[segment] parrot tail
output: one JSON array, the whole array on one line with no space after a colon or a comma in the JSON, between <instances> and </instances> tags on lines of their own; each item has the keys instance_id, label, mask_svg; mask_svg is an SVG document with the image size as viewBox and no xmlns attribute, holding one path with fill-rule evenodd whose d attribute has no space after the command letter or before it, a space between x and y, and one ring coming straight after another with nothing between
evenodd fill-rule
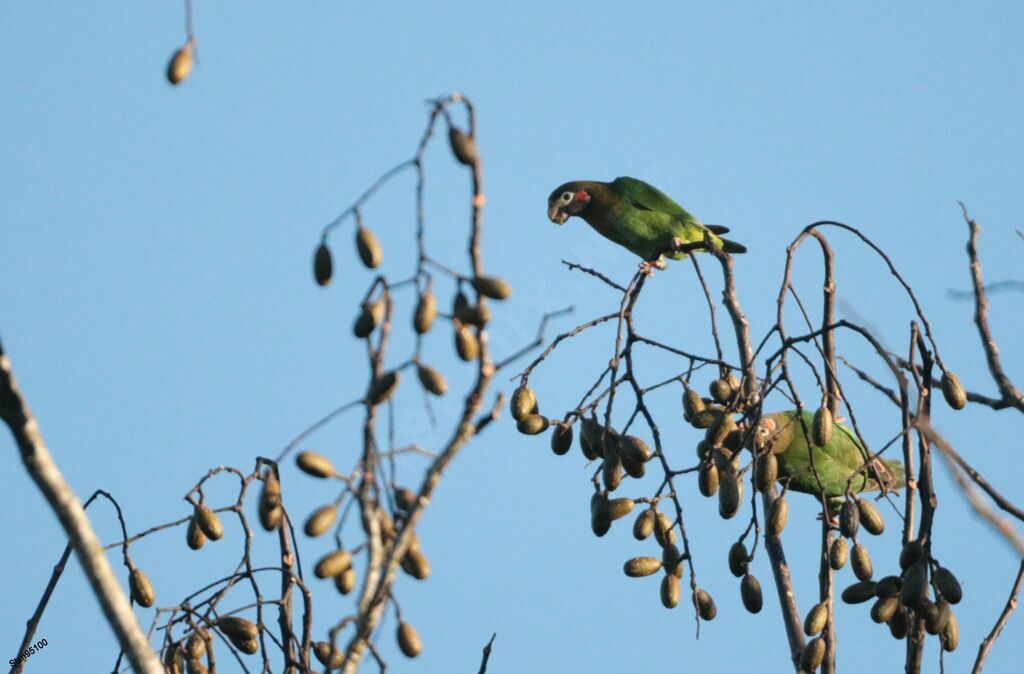
<instances>
[{"instance_id":1,"label":"parrot tail","mask_svg":"<svg viewBox=\"0 0 1024 674\"><path fill-rule=\"evenodd\" d=\"M732 254L742 254L747 252L747 248L739 243L723 238L722 240L722 249L726 252Z\"/></svg>"}]
</instances>

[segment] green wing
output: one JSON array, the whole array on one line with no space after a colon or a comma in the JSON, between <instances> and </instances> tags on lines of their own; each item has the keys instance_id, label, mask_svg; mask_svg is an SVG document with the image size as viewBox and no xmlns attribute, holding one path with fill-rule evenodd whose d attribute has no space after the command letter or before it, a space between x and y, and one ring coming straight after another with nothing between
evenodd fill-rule
<instances>
[{"instance_id":1,"label":"green wing","mask_svg":"<svg viewBox=\"0 0 1024 674\"><path fill-rule=\"evenodd\" d=\"M697 224L703 226L696 218L668 196L655 187L641 180L629 177L618 177L610 185L613 191L622 196L631 200L634 206L643 210L655 211L669 215L687 224Z\"/></svg>"}]
</instances>

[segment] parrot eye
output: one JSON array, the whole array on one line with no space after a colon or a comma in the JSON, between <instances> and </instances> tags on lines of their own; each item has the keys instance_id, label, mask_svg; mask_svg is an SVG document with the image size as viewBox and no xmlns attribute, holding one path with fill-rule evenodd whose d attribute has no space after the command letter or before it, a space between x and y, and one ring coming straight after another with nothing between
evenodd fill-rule
<instances>
[{"instance_id":1,"label":"parrot eye","mask_svg":"<svg viewBox=\"0 0 1024 674\"><path fill-rule=\"evenodd\" d=\"M567 204L573 200L574 196L572 192L567 191L562 194L560 198L560 202Z\"/></svg>"}]
</instances>

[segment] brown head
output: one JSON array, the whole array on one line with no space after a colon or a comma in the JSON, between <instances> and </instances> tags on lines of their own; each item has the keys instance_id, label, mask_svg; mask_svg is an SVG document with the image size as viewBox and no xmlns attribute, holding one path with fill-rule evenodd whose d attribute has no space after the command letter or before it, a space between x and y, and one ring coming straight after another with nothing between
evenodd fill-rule
<instances>
[{"instance_id":1,"label":"brown head","mask_svg":"<svg viewBox=\"0 0 1024 674\"><path fill-rule=\"evenodd\" d=\"M560 186L551 193L548 200L548 217L553 222L560 225L565 223L571 216L578 215L588 206L593 198L593 191L594 183L590 181L571 181Z\"/></svg>"}]
</instances>

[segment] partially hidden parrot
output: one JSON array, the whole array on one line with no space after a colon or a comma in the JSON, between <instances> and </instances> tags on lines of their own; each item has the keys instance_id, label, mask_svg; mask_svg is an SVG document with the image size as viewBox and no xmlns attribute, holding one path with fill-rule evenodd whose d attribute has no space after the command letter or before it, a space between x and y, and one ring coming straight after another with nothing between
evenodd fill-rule
<instances>
[{"instance_id":1,"label":"partially hidden parrot","mask_svg":"<svg viewBox=\"0 0 1024 674\"><path fill-rule=\"evenodd\" d=\"M713 246L729 253L745 253L746 247L718 236L728 232L728 228L714 225L705 225L664 193L646 182L631 177L620 177L609 183L594 181L570 181L556 188L548 198L548 218L560 226L574 215L582 218L601 235L642 257L641 268L650 275L652 268L665 269L664 257L678 260L686 257L688 252L707 238Z\"/></svg>"},{"instance_id":2,"label":"partially hidden parrot","mask_svg":"<svg viewBox=\"0 0 1024 674\"><path fill-rule=\"evenodd\" d=\"M902 463L897 460L874 458L871 467L865 468L865 457L870 456L851 429L835 422L831 438L825 446L813 446L814 464L831 507L838 504L849 490L854 493L879 490L879 478L888 490L904 487L905 473ZM811 465L807 439L812 436L814 413L804 410L803 417L807 431L806 436L794 410L763 415L755 430L753 441L755 448L769 447L778 459L778 478L792 490L817 496L821 493Z\"/></svg>"}]
</instances>

